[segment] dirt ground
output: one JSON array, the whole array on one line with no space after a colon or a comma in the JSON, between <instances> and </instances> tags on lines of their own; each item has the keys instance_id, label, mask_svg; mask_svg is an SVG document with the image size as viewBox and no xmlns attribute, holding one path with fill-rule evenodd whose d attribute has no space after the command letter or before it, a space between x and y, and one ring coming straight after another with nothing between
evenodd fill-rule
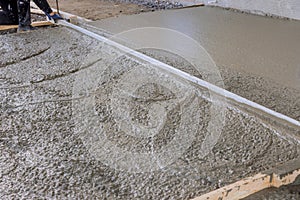
<instances>
[{"instance_id":1,"label":"dirt ground","mask_svg":"<svg viewBox=\"0 0 300 200\"><path fill-rule=\"evenodd\" d=\"M84 0L86 1L78 0L61 0L63 1L59 1L59 6L60 10L74 14L88 19L94 20L98 20L107 18L112 17L116 17L120 15L125 15L136 14L142 12L151 10L151 9L144 6L131 3L125 3L113 1L95 0ZM56 1L54 0L49 0L49 2L52 8L56 8Z\"/></svg>"}]
</instances>

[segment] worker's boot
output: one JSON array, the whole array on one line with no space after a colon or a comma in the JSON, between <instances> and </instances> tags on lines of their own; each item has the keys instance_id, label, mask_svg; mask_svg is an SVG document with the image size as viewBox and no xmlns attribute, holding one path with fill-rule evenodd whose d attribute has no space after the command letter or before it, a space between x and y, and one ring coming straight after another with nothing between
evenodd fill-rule
<instances>
[{"instance_id":1,"label":"worker's boot","mask_svg":"<svg viewBox=\"0 0 300 200\"><path fill-rule=\"evenodd\" d=\"M19 25L17 32L19 33L23 32L34 31L32 30L37 30L37 28L30 25L24 25L26 26Z\"/></svg>"},{"instance_id":2,"label":"worker's boot","mask_svg":"<svg viewBox=\"0 0 300 200\"><path fill-rule=\"evenodd\" d=\"M19 29L22 31L30 30L33 28L29 25L31 25L31 21L30 6L30 0L18 0L18 5L19 23Z\"/></svg>"}]
</instances>

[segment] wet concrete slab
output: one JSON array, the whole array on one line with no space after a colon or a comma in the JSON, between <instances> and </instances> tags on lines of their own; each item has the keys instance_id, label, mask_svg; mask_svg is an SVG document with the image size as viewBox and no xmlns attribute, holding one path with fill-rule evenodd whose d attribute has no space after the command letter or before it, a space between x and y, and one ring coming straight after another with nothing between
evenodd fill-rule
<instances>
[{"instance_id":1,"label":"wet concrete slab","mask_svg":"<svg viewBox=\"0 0 300 200\"><path fill-rule=\"evenodd\" d=\"M139 199L188 199L215 189L273 167L279 163L299 158L299 144L283 136L290 132L299 134L300 129L286 128L280 129L267 123L256 116L243 111L233 104L227 103L200 87L125 54L112 47L100 43L75 31L61 27L40 30L29 33L4 35L0 36L2 56L0 62L0 191L2 199L24 198L29 199L45 198L70 199ZM205 74L200 72L184 60L176 58L170 61L182 65L189 73L193 73L202 78Z\"/></svg>"},{"instance_id":2,"label":"wet concrete slab","mask_svg":"<svg viewBox=\"0 0 300 200\"><path fill-rule=\"evenodd\" d=\"M242 1L226 0L222 0L214 1L204 0L205 4L210 3L214 5L228 8L232 8L244 11L261 15L266 15L282 17L295 19L300 20L300 6L299 1L295 0L286 0L282 1L272 0L262 2L258 0L246 0Z\"/></svg>"},{"instance_id":3,"label":"wet concrete slab","mask_svg":"<svg viewBox=\"0 0 300 200\"><path fill-rule=\"evenodd\" d=\"M157 27L173 29L189 36L194 39L208 51L218 66L222 66L263 77L269 78L278 83L293 88L300 89L300 59L298 55L300 54L300 22L296 21L282 20L225 10L221 8L207 7L200 7L187 9L165 11L113 18L90 23L93 25L115 34L137 28L150 27ZM172 40L164 35L156 35L156 39L161 41L168 40L172 41L176 44L177 41ZM127 39L134 44L140 42L141 37L132 37ZM189 47L184 47L186 51L190 51ZM176 48L184 48L180 46Z\"/></svg>"},{"instance_id":4,"label":"wet concrete slab","mask_svg":"<svg viewBox=\"0 0 300 200\"><path fill-rule=\"evenodd\" d=\"M300 120L300 56L300 41L300 25L299 21L293 21L276 19L240 13L219 8L204 7L179 10L175 10L151 13L147 13L131 16L125 16L121 18L113 18L90 23L93 26L84 26L91 30L100 33L105 33L117 41L133 48L146 46L154 46L149 44L151 40L156 44L170 44L169 55L165 55L158 49L155 54L148 51L149 55L162 61L171 63L173 66L185 71L185 68L171 62L177 55L169 56L175 52L186 52L193 56L195 51L194 46L184 45L177 37L173 37L173 34L146 34L148 28L151 27L166 29L171 29L178 33L181 33L193 39L207 51L218 67L224 83L224 88L234 93L298 120ZM141 34L142 29L146 30ZM197 76L197 72L192 74Z\"/></svg>"},{"instance_id":5,"label":"wet concrete slab","mask_svg":"<svg viewBox=\"0 0 300 200\"><path fill-rule=\"evenodd\" d=\"M216 62L218 66L223 66L244 71L260 76L270 78L280 84L298 89L300 84L300 59L298 55L300 54L300 22L275 19L259 16L245 14L219 8L203 7L141 14L139 15L125 16L121 18L115 18L93 22L92 25L102 28L115 34L135 28L152 27L160 27L173 29L189 36L199 42L209 53ZM134 43L139 42L140 37L128 38ZM190 47L186 47L188 52Z\"/></svg>"}]
</instances>

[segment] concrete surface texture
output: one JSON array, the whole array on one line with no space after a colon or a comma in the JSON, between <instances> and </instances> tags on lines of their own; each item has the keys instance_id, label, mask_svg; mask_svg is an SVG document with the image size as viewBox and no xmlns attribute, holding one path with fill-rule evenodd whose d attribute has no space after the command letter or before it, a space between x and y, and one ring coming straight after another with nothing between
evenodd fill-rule
<instances>
[{"instance_id":1,"label":"concrete surface texture","mask_svg":"<svg viewBox=\"0 0 300 200\"><path fill-rule=\"evenodd\" d=\"M217 8L201 7L181 10L173 10L135 15L103 20L96 22L92 22L92 25L99 27L116 34L136 28L153 27L169 28L187 35L194 39L205 48L219 66L224 66L241 70L260 76L264 76L272 79L283 85L300 89L299 72L300 68L299 64L300 44L298 41L300 37L300 22L283 20L272 19L263 17L238 13ZM142 37L133 37L128 39L135 45L139 42L144 41ZM157 40L165 40L165 36L156 35ZM189 49L184 50L189 51Z\"/></svg>"},{"instance_id":2,"label":"concrete surface texture","mask_svg":"<svg viewBox=\"0 0 300 200\"><path fill-rule=\"evenodd\" d=\"M56 199L167 199L171 197L175 199L189 199L264 170L273 168L277 163L299 158L299 145L280 136L290 131L300 134L298 130L283 130L267 125L255 116L244 112L234 105L221 103L211 98L209 92L190 83L146 64L139 60L126 56L114 48L97 42L75 31L60 27L40 30L29 33L4 35L0 36L0 50L2 56L0 62L0 178L0 199L36 199L41 198ZM214 130L218 140L207 135L211 121L221 110L225 111L221 129ZM199 78L204 75L183 59L172 59L173 64L182 66L189 73L198 73ZM155 159L153 165L149 165L147 155ZM215 114L210 108L217 108ZM170 159L170 153L176 155ZM136 157L126 157L128 154Z\"/></svg>"},{"instance_id":3,"label":"concrete surface texture","mask_svg":"<svg viewBox=\"0 0 300 200\"><path fill-rule=\"evenodd\" d=\"M242 0L244 1L236 0L215 0L211 1L209 0L205 0L206 3L211 2L212 5L215 5L228 8L233 8L249 12L251 13L267 15L272 15L294 19L300 20L300 2L297 0L269 0L265 1L257 0Z\"/></svg>"},{"instance_id":4,"label":"concrete surface texture","mask_svg":"<svg viewBox=\"0 0 300 200\"><path fill-rule=\"evenodd\" d=\"M192 56L194 51L192 46L184 45L176 38L172 38L172 35L152 35L145 33L141 36L140 31L137 35L135 29L141 30L145 27L167 28L186 35L193 39L205 48L219 68L226 89L265 106L299 120L300 114L299 89L300 83L300 43L298 42L300 37L300 22L274 19L258 16L243 14L218 8L202 7L196 8L150 13L146 13L134 16L125 16L121 18L109 19L90 23L95 26L108 31L112 34L112 38L132 46L133 48L142 46L151 40L155 43L165 43L172 44L173 51L179 51L190 52ZM165 62L172 61L166 56L161 56L159 51L150 55ZM179 64L174 66L184 70ZM290 103L282 103L286 101ZM116 39L120 37L123 39Z\"/></svg>"}]
</instances>

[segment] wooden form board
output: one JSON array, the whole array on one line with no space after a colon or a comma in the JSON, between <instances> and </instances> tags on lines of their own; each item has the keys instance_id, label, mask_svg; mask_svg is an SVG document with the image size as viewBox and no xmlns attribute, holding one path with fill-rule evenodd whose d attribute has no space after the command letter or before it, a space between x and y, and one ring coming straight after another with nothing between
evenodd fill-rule
<instances>
[{"instance_id":1,"label":"wooden form board","mask_svg":"<svg viewBox=\"0 0 300 200\"><path fill-rule=\"evenodd\" d=\"M189 5L178 8L174 8L177 9L183 9L188 8L201 7L206 5L202 3L198 3L200 4Z\"/></svg>"},{"instance_id":2,"label":"wooden form board","mask_svg":"<svg viewBox=\"0 0 300 200\"><path fill-rule=\"evenodd\" d=\"M241 180L229 185L213 191L198 197L197 197L192 200L220 200L218 199L227 200L236 200L241 199L267 188L275 187L277 188L281 186L288 185L294 182L298 178L300 177L300 160L295 160L278 166L274 169L264 173L260 173L254 176L247 178Z\"/></svg>"},{"instance_id":3,"label":"wooden form board","mask_svg":"<svg viewBox=\"0 0 300 200\"><path fill-rule=\"evenodd\" d=\"M31 13L42 15L46 15L45 14L42 10L34 8L31 8Z\"/></svg>"},{"instance_id":4,"label":"wooden form board","mask_svg":"<svg viewBox=\"0 0 300 200\"><path fill-rule=\"evenodd\" d=\"M49 26L54 25L52 22L48 21L39 21L37 22L33 22L31 25L35 27L45 26ZM17 29L18 27L18 25L0 25L0 31L8 30L13 29Z\"/></svg>"}]
</instances>

